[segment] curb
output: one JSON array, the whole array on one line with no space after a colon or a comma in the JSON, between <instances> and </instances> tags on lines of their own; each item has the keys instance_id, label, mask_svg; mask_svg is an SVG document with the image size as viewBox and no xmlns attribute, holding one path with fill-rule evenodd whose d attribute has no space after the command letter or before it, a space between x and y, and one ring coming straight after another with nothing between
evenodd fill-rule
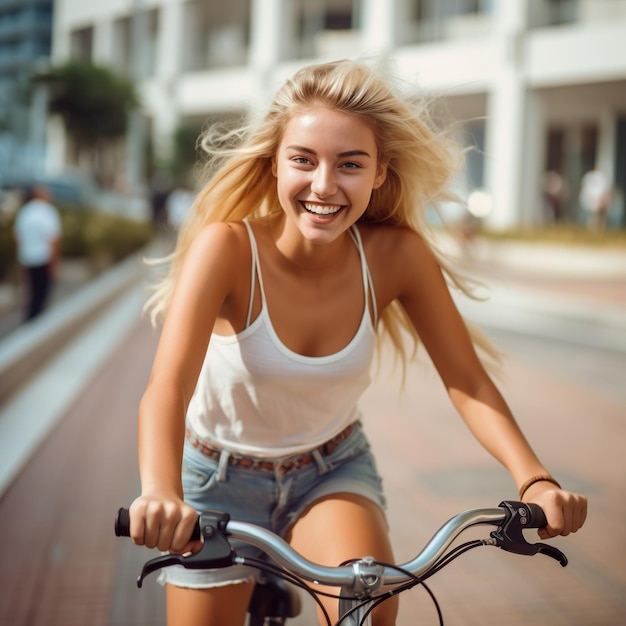
<instances>
[{"instance_id":1,"label":"curb","mask_svg":"<svg viewBox=\"0 0 626 626\"><path fill-rule=\"evenodd\" d=\"M0 342L0 406L23 385L60 349L119 298L130 286L138 282L144 274L142 260L143 252L129 257L66 298L31 322L14 331Z\"/></svg>"},{"instance_id":2,"label":"curb","mask_svg":"<svg viewBox=\"0 0 626 626\"><path fill-rule=\"evenodd\" d=\"M97 373L102 364L118 347L131 330L141 319L141 312L144 296L141 289L131 288L117 296L104 311L78 332L36 373L28 377L27 384L11 396L0 409L0 499L76 399Z\"/></svg>"},{"instance_id":3,"label":"curb","mask_svg":"<svg viewBox=\"0 0 626 626\"><path fill-rule=\"evenodd\" d=\"M573 296L556 296L520 287L511 288L503 284L493 281L486 294L486 300L472 300L457 293L452 294L460 311L469 319L483 327L506 330L526 335L562 341L591 348L626 354L626 314L623 308L607 306L598 307Z\"/></svg>"},{"instance_id":4,"label":"curb","mask_svg":"<svg viewBox=\"0 0 626 626\"><path fill-rule=\"evenodd\" d=\"M615 248L596 248L575 245L564 246L542 243L496 242L485 239L477 238L472 248L472 257L484 263L499 264L516 268L521 268L530 273L544 274L548 272L556 278L575 277L581 279L595 278L612 279L626 278L626 250Z\"/></svg>"}]
</instances>

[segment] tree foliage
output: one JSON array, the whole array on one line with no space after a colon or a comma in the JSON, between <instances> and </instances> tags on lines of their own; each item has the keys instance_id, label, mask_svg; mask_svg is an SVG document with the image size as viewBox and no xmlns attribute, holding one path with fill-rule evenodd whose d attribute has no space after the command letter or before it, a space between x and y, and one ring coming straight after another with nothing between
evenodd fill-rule
<instances>
[{"instance_id":1,"label":"tree foliage","mask_svg":"<svg viewBox=\"0 0 626 626\"><path fill-rule=\"evenodd\" d=\"M174 133L172 154L169 168L174 179L181 184L189 184L192 175L199 158L197 145L198 139L202 131L202 126L201 122L188 121L178 126Z\"/></svg>"},{"instance_id":2,"label":"tree foliage","mask_svg":"<svg viewBox=\"0 0 626 626\"><path fill-rule=\"evenodd\" d=\"M74 60L53 68L42 78L50 85L49 111L61 115L67 132L78 145L87 148L96 146L100 140L117 139L126 133L129 113L139 106L139 99L133 83L124 77L118 75L106 67L98 66L84 61Z\"/></svg>"}]
</instances>

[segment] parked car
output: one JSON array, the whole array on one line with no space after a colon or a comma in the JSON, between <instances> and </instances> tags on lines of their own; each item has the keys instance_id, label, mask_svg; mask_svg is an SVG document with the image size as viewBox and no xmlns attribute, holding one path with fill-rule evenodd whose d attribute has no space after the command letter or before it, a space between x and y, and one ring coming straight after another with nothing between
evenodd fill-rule
<instances>
[{"instance_id":1,"label":"parked car","mask_svg":"<svg viewBox=\"0 0 626 626\"><path fill-rule=\"evenodd\" d=\"M11 215L20 207L29 188L39 185L45 186L50 191L52 203L59 208L81 211L93 211L120 215L138 221L150 221L151 217L150 204L145 191L138 189L128 194L121 194L102 189L88 176L80 172L66 172L56 176L43 176L39 177L17 176L0 178L0 214Z\"/></svg>"},{"instance_id":2,"label":"parked car","mask_svg":"<svg viewBox=\"0 0 626 626\"><path fill-rule=\"evenodd\" d=\"M98 208L100 189L86 176L69 172L56 176L43 176L37 177L18 175L0 179L0 186L3 198L7 197L12 198L12 205L15 201L15 194L18 193L24 196L30 188L37 186L45 186L50 192L52 202L56 205L68 208L85 210Z\"/></svg>"}]
</instances>

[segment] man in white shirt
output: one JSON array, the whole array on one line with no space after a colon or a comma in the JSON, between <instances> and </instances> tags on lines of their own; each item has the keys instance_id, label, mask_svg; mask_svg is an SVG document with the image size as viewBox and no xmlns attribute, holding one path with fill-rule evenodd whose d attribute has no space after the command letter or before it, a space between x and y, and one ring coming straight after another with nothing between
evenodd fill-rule
<instances>
[{"instance_id":1,"label":"man in white shirt","mask_svg":"<svg viewBox=\"0 0 626 626\"><path fill-rule=\"evenodd\" d=\"M598 169L592 169L585 174L582 179L579 200L581 205L588 215L588 222L590 227L596 229L603 229L606 224L606 217L611 198L611 186L608 178L603 172Z\"/></svg>"},{"instance_id":2,"label":"man in white shirt","mask_svg":"<svg viewBox=\"0 0 626 626\"><path fill-rule=\"evenodd\" d=\"M25 268L29 289L29 295L26 312L26 320L30 320L40 314L45 307L61 256L61 222L57 209L49 202L49 191L44 187L37 187L30 191L28 201L19 209L13 228L17 244L17 254L19 263Z\"/></svg>"}]
</instances>

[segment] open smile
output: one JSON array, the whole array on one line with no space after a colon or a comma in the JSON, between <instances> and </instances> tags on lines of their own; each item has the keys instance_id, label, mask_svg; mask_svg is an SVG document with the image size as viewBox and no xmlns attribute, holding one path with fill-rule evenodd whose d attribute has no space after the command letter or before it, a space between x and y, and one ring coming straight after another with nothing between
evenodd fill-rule
<instances>
[{"instance_id":1,"label":"open smile","mask_svg":"<svg viewBox=\"0 0 626 626\"><path fill-rule=\"evenodd\" d=\"M302 205L307 211L316 215L327 216L333 215L339 212L343 207L343 205L319 204L312 203L306 202L301 202Z\"/></svg>"}]
</instances>

